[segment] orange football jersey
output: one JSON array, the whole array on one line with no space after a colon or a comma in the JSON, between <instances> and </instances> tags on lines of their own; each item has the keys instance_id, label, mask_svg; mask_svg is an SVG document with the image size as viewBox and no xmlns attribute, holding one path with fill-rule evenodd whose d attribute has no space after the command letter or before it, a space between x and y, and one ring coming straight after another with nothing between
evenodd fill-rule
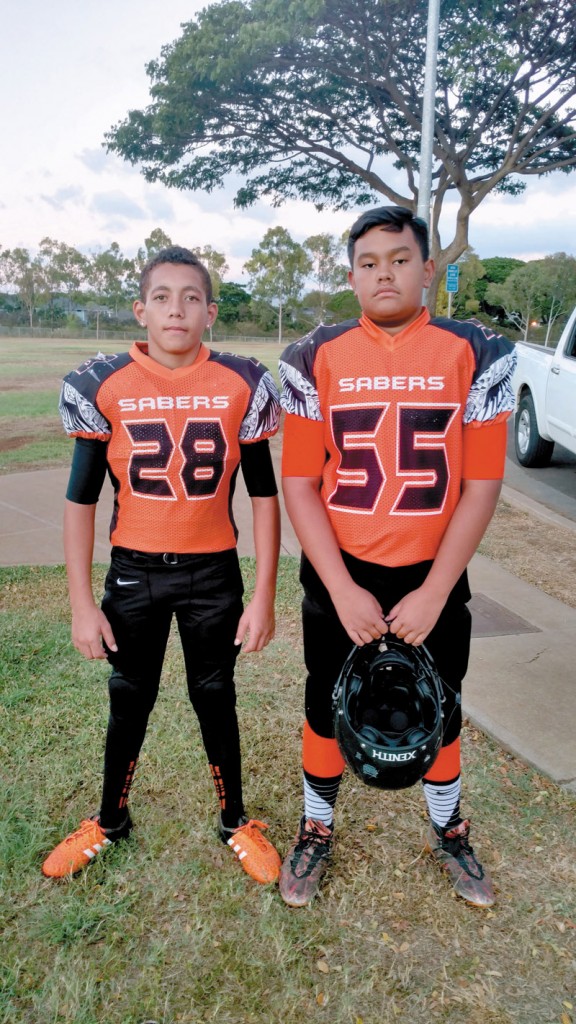
<instances>
[{"instance_id":1,"label":"orange football jersey","mask_svg":"<svg viewBox=\"0 0 576 1024\"><path fill-rule=\"evenodd\" d=\"M107 444L107 464L116 495L110 536L112 544L145 552L210 553L235 547L237 535L232 513L232 497L240 459L240 445L268 438L278 430L279 396L271 374L263 365L250 358L212 351L203 345L193 365L170 370L148 356L146 343L135 343L128 353L92 358L65 377L59 404L64 427L69 436L98 439Z\"/></svg>"},{"instance_id":2,"label":"orange football jersey","mask_svg":"<svg viewBox=\"0 0 576 1024\"><path fill-rule=\"evenodd\" d=\"M365 317L331 327L321 326L307 337L289 346L281 356L282 404L287 413L284 435L283 476L321 476L321 492L340 547L360 559L388 566L407 565L434 558L459 498L462 479L502 477L506 436L503 423L514 406L511 377L515 361L514 345L476 321L461 322L442 318L431 319L424 309L418 319L393 337Z\"/></svg>"}]
</instances>

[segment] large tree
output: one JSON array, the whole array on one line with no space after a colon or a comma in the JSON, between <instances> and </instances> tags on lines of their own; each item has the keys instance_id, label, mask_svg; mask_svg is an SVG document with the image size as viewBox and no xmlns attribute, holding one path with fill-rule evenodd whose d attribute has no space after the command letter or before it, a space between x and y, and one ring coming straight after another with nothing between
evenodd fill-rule
<instances>
[{"instance_id":1,"label":"large tree","mask_svg":"<svg viewBox=\"0 0 576 1024\"><path fill-rule=\"evenodd\" d=\"M347 269L342 263L344 248L343 240L328 233L323 233L307 237L302 244L312 263L312 270L310 276L316 286L315 291L309 294L316 296L313 304L319 322L323 322L325 318L331 293L347 286Z\"/></svg>"},{"instance_id":2,"label":"large tree","mask_svg":"<svg viewBox=\"0 0 576 1024\"><path fill-rule=\"evenodd\" d=\"M34 326L34 314L39 303L45 299L47 292L47 286L43 267L39 256L33 257L27 249L18 247L11 250L3 249L0 254L0 279L14 289L22 307L26 309L30 327Z\"/></svg>"},{"instance_id":3,"label":"large tree","mask_svg":"<svg viewBox=\"0 0 576 1024\"><path fill-rule=\"evenodd\" d=\"M292 239L289 233L285 228L279 226L267 230L259 247L254 249L249 260L243 265L250 277L250 285L253 299L271 303L277 311L278 319L278 342L282 341L283 320L287 305L296 302L301 292L305 280L312 268L312 264L303 247Z\"/></svg>"},{"instance_id":4,"label":"large tree","mask_svg":"<svg viewBox=\"0 0 576 1024\"><path fill-rule=\"evenodd\" d=\"M86 280L89 288L92 292L94 301L99 305L104 304L112 307L116 314L121 307L129 305L130 287L134 277L134 261L124 256L117 242L112 242L108 248L91 254Z\"/></svg>"},{"instance_id":5,"label":"large tree","mask_svg":"<svg viewBox=\"0 0 576 1024\"><path fill-rule=\"evenodd\" d=\"M182 189L210 191L234 175L243 177L234 202L244 208L263 196L277 204L294 197L342 209L383 200L416 208L428 0L227 0L209 6L183 27L182 35L149 64L151 103L146 109L133 111L107 134L108 148L141 167L146 179ZM431 222L432 245L439 272L429 298L434 303L438 279L468 246L469 217L491 191L519 193L526 177L576 166L576 109L570 104L576 93L576 23L573 0L476 0L473 4L444 0L441 8ZM459 197L455 236L443 246L438 227L445 197Z\"/></svg>"},{"instance_id":6,"label":"large tree","mask_svg":"<svg viewBox=\"0 0 576 1024\"><path fill-rule=\"evenodd\" d=\"M77 298L82 285L86 279L89 263L88 259L74 247L45 236L40 242L38 257L43 268L46 285L51 298L61 294L71 298Z\"/></svg>"},{"instance_id":7,"label":"large tree","mask_svg":"<svg viewBox=\"0 0 576 1024\"><path fill-rule=\"evenodd\" d=\"M223 323L230 324L249 319L251 312L251 297L242 284L234 283L222 282L220 288L220 293L218 299L218 320Z\"/></svg>"},{"instance_id":8,"label":"large tree","mask_svg":"<svg viewBox=\"0 0 576 1024\"><path fill-rule=\"evenodd\" d=\"M563 253L558 253L545 258L540 264L545 286L545 292L544 299L540 313L543 321L546 325L545 346L549 343L554 325L558 319L567 317L573 308L576 301L576 258Z\"/></svg>"},{"instance_id":9,"label":"large tree","mask_svg":"<svg viewBox=\"0 0 576 1024\"><path fill-rule=\"evenodd\" d=\"M203 247L192 247L192 251L208 270L211 278L213 293L215 300L219 298L224 275L229 271L229 266L227 262L225 254L215 250L210 244Z\"/></svg>"}]
</instances>

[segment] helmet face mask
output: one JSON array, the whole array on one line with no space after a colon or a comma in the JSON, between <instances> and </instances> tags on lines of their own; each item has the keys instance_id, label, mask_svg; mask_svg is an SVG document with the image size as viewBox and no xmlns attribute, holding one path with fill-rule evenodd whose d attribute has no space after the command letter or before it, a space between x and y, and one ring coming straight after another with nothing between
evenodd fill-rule
<instances>
[{"instance_id":1,"label":"helmet face mask","mask_svg":"<svg viewBox=\"0 0 576 1024\"><path fill-rule=\"evenodd\" d=\"M379 641L353 649L342 670L334 691L333 703L335 735L345 762L366 785L386 789L400 789L412 786L428 772L437 756L442 742L442 682L426 648L409 645L395 637L388 635Z\"/></svg>"}]
</instances>

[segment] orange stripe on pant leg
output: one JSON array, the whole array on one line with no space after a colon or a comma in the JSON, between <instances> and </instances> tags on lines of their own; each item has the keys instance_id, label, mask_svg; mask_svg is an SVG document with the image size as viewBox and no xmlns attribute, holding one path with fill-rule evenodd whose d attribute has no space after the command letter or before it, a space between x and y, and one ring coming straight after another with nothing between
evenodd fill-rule
<instances>
[{"instance_id":1,"label":"orange stripe on pant leg","mask_svg":"<svg viewBox=\"0 0 576 1024\"><path fill-rule=\"evenodd\" d=\"M425 780L431 782L447 782L457 778L460 773L461 768L460 745L460 738L458 738L449 745L440 749L438 756L429 772L424 777Z\"/></svg>"},{"instance_id":2,"label":"orange stripe on pant leg","mask_svg":"<svg viewBox=\"0 0 576 1024\"><path fill-rule=\"evenodd\" d=\"M332 778L342 774L345 768L345 764L335 739L329 739L321 737L314 732L306 721L303 733L303 767L309 774L322 778Z\"/></svg>"}]
</instances>

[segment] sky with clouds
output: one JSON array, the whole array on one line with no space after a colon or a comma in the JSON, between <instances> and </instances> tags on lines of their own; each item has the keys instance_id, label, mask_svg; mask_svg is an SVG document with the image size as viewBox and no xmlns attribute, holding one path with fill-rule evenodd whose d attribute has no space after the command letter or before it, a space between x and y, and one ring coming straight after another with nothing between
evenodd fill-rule
<instances>
[{"instance_id":1,"label":"sky with clouds","mask_svg":"<svg viewBox=\"0 0 576 1024\"><path fill-rule=\"evenodd\" d=\"M317 232L342 233L358 212L317 212L311 204L292 202L276 209L262 202L247 211L234 210L232 186L211 194L183 193L146 183L137 169L109 154L101 147L105 132L125 117L128 110L148 105L148 81L144 66L180 34L180 26L206 5L203 0L85 0L18 0L3 17L0 36L2 156L0 163L0 247L22 246L34 252L45 235L87 252L95 252L115 241L131 257L155 227L160 227L176 242L186 245L210 245L227 255L231 280L246 280L241 267L269 227L281 224L299 241ZM516 198L490 196L471 218L470 242L480 257L503 255L529 260L561 250L576 256L576 172L529 180L528 192ZM451 237L457 207L447 205L440 228L445 241Z\"/></svg>"}]
</instances>

